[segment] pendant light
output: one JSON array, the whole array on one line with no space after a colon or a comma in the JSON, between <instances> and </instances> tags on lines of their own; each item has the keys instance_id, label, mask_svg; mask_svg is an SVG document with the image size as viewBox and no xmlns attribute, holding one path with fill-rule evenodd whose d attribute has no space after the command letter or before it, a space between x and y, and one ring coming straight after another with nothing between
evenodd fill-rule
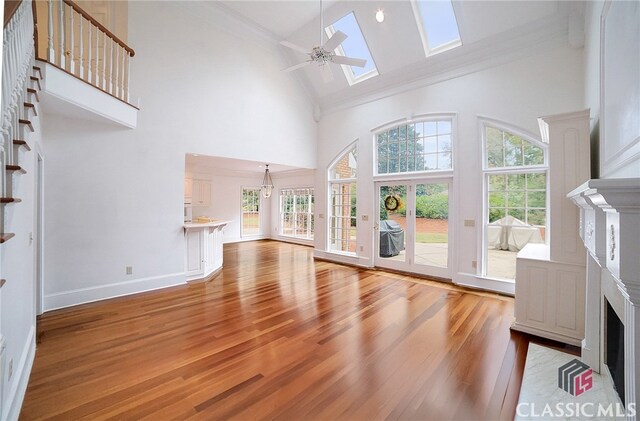
<instances>
[{"instance_id":1,"label":"pendant light","mask_svg":"<svg viewBox=\"0 0 640 421\"><path fill-rule=\"evenodd\" d=\"M269 170L269 165L265 163L266 167L265 174L263 180L261 188L261 191L264 198L267 199L271 196L273 188L273 183Z\"/></svg>"}]
</instances>

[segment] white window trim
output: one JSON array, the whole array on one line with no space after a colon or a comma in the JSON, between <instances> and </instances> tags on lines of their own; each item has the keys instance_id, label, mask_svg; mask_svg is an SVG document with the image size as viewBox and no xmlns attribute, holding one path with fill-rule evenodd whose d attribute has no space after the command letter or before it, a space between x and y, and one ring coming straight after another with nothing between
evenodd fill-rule
<instances>
[{"instance_id":1,"label":"white window trim","mask_svg":"<svg viewBox=\"0 0 640 421\"><path fill-rule=\"evenodd\" d=\"M540 140L534 135L524 130L498 120L491 118L478 116L481 143L482 193L482 199L481 224L482 231L479 237L478 252L478 262L483 263L477 269L477 277L481 279L511 283L515 283L515 279L499 278L487 275L488 249L487 245L488 237L487 229L488 225L488 179L489 175L518 173L539 173L544 172L546 175L546 195L545 202L547 211L545 221L545 243L548 243L550 234L549 225L549 205L550 185L548 161L548 144ZM489 168L487 164L486 131L487 126L500 130L510 132L543 149L544 165L521 166Z\"/></svg>"},{"instance_id":2,"label":"white window trim","mask_svg":"<svg viewBox=\"0 0 640 421\"><path fill-rule=\"evenodd\" d=\"M459 24L455 9L452 1L452 7L459 37L457 40L453 40L449 42L432 49L429 48L428 37L426 29L423 24L418 4L416 0L410 0L417 26L422 40L424 52L427 58L434 55L456 48L463 45L461 37Z\"/></svg>"},{"instance_id":3,"label":"white window trim","mask_svg":"<svg viewBox=\"0 0 640 421\"><path fill-rule=\"evenodd\" d=\"M240 219L240 238L253 238L260 237L264 235L263 228L263 204L264 206L263 198L261 192L261 187L257 186L241 186L240 211L241 218ZM254 234L244 234L244 223L243 219L244 217L243 198L245 189L248 190L258 190L258 220L259 222L258 233Z\"/></svg>"},{"instance_id":4,"label":"white window trim","mask_svg":"<svg viewBox=\"0 0 640 421\"><path fill-rule=\"evenodd\" d=\"M355 21L362 36L374 66L373 69L356 77L350 65L340 65L350 87L355 84L379 75L377 67L367 41L360 25L355 11L351 11L341 16L336 22L341 19L350 14L353 14ZM325 31L328 37L331 37L336 32L332 22L332 24L326 27ZM346 55L341 45L336 48L336 53L342 56L346 56Z\"/></svg>"},{"instance_id":5,"label":"white window trim","mask_svg":"<svg viewBox=\"0 0 640 421\"><path fill-rule=\"evenodd\" d=\"M403 179L405 177L408 179L422 177L446 177L453 174L455 167L457 144L457 113L439 113L437 114L427 114L417 115L411 118L399 119L377 127L372 129L373 139L373 175L374 181L385 181L387 178L395 180ZM451 168L404 172L378 174L378 157L377 136L382 133L405 124L410 124L433 121L441 121L444 120L451 120Z\"/></svg>"}]
</instances>

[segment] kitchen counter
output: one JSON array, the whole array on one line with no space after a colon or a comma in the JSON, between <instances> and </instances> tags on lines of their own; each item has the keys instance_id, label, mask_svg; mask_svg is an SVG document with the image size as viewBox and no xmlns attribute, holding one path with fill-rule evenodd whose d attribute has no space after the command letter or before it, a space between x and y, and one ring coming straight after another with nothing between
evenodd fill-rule
<instances>
[{"instance_id":1,"label":"kitchen counter","mask_svg":"<svg viewBox=\"0 0 640 421\"><path fill-rule=\"evenodd\" d=\"M228 224L230 221L217 220L213 220L213 221L205 223L189 222L185 222L183 226L186 229L209 228L210 227L222 227Z\"/></svg>"},{"instance_id":2,"label":"kitchen counter","mask_svg":"<svg viewBox=\"0 0 640 421\"><path fill-rule=\"evenodd\" d=\"M225 227L230 221L216 220L210 222L204 223L191 222L193 223L184 223L185 249L185 270L187 281L206 279L210 279L222 269L223 261L223 232Z\"/></svg>"}]
</instances>

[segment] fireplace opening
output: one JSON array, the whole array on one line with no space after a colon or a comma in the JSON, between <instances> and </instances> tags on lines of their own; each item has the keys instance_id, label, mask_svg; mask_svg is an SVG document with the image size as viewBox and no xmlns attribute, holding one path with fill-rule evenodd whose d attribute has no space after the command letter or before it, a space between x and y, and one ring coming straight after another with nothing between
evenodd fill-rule
<instances>
[{"instance_id":1,"label":"fireplace opening","mask_svg":"<svg viewBox=\"0 0 640 421\"><path fill-rule=\"evenodd\" d=\"M625 374L624 351L624 325L608 301L607 306L605 325L606 344L605 351L605 358L606 364L612 377L615 389L624 405L626 406L625 395Z\"/></svg>"}]
</instances>

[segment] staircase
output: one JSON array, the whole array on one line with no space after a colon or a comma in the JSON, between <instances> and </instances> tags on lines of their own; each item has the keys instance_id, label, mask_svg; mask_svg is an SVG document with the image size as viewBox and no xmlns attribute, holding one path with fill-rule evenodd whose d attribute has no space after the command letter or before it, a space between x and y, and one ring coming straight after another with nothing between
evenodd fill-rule
<instances>
[{"instance_id":1,"label":"staircase","mask_svg":"<svg viewBox=\"0 0 640 421\"><path fill-rule=\"evenodd\" d=\"M5 2L5 21L3 54L2 97L2 125L0 129L2 136L0 144L0 164L4 169L0 177L0 244L8 241L15 237L6 218L7 206L19 206L21 199L14 195L16 178L26 173L20 164L21 155L30 151L29 136L35 129L32 121L37 115L38 92L40 88L41 73L39 68L34 65L33 16L32 5L29 0L18 3ZM9 18L6 12L13 14ZM6 9L13 6L13 10ZM4 279L0 283L4 286Z\"/></svg>"}]
</instances>

